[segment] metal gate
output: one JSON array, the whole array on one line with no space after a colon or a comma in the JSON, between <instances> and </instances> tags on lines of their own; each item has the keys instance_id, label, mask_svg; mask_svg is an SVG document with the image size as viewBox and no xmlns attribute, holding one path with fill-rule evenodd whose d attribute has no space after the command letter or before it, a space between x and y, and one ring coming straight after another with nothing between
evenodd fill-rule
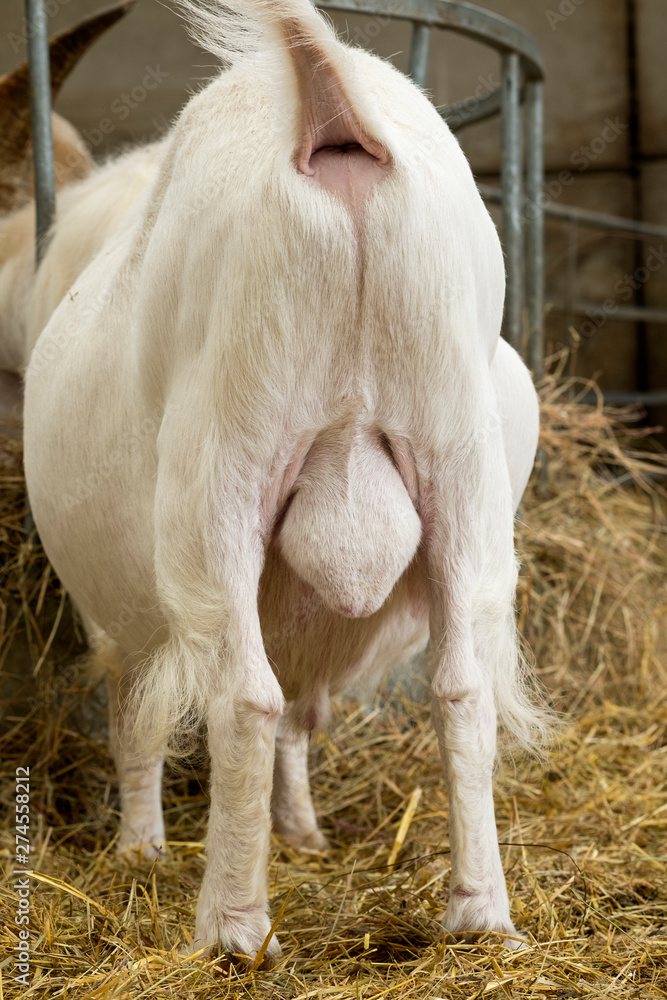
<instances>
[{"instance_id":1,"label":"metal gate","mask_svg":"<svg viewBox=\"0 0 667 1000\"><path fill-rule=\"evenodd\" d=\"M543 211L540 197L543 183L542 135L543 127L542 61L540 49L532 37L510 21L467 3L444 0L317 0L319 8L409 20L414 24L409 73L420 86L425 84L431 31L435 28L452 30L489 45L502 54L502 77L500 87L470 108L463 102L440 111L445 120L450 120L453 130L500 113L502 117L502 236L506 258L507 284L504 331L511 343L521 351L535 374L541 374L543 353ZM25 0L27 22L31 27L29 42L36 204L36 257L39 264L55 214L55 195L51 119L48 44L44 0ZM523 246L523 190L521 100L526 104L526 197L535 210L525 214L525 254Z\"/></svg>"},{"instance_id":2,"label":"metal gate","mask_svg":"<svg viewBox=\"0 0 667 1000\"><path fill-rule=\"evenodd\" d=\"M667 228L568 206L545 205L543 150L543 66L540 48L530 34L506 19L468 3L448 0L316 0L322 9L407 20L413 25L409 72L417 84L425 86L432 29L455 31L499 51L502 65L500 88L478 100L458 102L439 111L452 130L501 114L501 189L479 185L483 198L502 205L502 233L507 275L504 335L522 354L537 379L542 373L544 346L544 214L569 225L569 287L565 300L546 303L546 309L564 314L566 330L574 319L601 307L601 303L575 301L572 289L577 257L577 233L582 226L631 235L637 239L658 238L667 240ZM32 27L28 35L36 201L36 259L39 264L56 211L51 123L49 56L44 0L25 0L27 23ZM667 324L667 310L639 306L617 306L616 318ZM666 403L667 389L644 393L605 393L610 402Z\"/></svg>"},{"instance_id":3,"label":"metal gate","mask_svg":"<svg viewBox=\"0 0 667 1000\"><path fill-rule=\"evenodd\" d=\"M521 353L536 378L542 374L544 345L544 260L543 65L540 47L530 34L509 20L471 4L449 0L315 0L322 9L396 18L413 22L413 32L408 71L418 85L425 86L431 33L433 29L450 30L491 47L501 54L501 86L471 107L464 101L439 110L454 132L470 124L501 114L501 143L502 239L505 256L507 280L503 334ZM525 120L522 127L522 102L525 106ZM525 169L522 155L525 148Z\"/></svg>"}]
</instances>

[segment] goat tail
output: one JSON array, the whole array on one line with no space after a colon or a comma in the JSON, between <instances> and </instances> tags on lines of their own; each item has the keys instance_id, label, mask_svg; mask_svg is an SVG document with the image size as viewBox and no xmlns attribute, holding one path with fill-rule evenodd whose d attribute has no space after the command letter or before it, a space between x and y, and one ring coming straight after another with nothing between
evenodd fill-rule
<instances>
[{"instance_id":1,"label":"goat tail","mask_svg":"<svg viewBox=\"0 0 667 1000\"><path fill-rule=\"evenodd\" d=\"M190 756L196 750L207 715L207 692L211 690L217 670L218 662L212 650L201 649L198 653L188 644L176 638L157 648L148 660L137 668L125 707L132 724L129 728L132 733L130 751L148 757L163 753L170 762Z\"/></svg>"},{"instance_id":2,"label":"goat tail","mask_svg":"<svg viewBox=\"0 0 667 1000\"><path fill-rule=\"evenodd\" d=\"M513 752L526 752L543 760L557 738L562 723L560 717L548 704L547 695L535 674L532 654L518 630L514 605L509 606L504 629L494 630L494 644L488 648L489 662L494 663L493 682L494 699L499 727L499 744L501 752L511 756ZM515 563L515 583L517 568Z\"/></svg>"},{"instance_id":3,"label":"goat tail","mask_svg":"<svg viewBox=\"0 0 667 1000\"><path fill-rule=\"evenodd\" d=\"M499 726L499 744L501 752L510 756L516 751L529 753L541 760L545 759L549 750L557 739L562 722L559 716L548 704L546 695L535 674L529 649L515 629L515 642L494 676L494 698Z\"/></svg>"},{"instance_id":4,"label":"goat tail","mask_svg":"<svg viewBox=\"0 0 667 1000\"><path fill-rule=\"evenodd\" d=\"M325 19L314 7L310 0L232 0L230 7L219 0L174 0L175 9L185 20L188 32L196 43L219 58L224 65L231 65L241 54L276 45L303 44L321 45L335 40L335 34Z\"/></svg>"}]
</instances>

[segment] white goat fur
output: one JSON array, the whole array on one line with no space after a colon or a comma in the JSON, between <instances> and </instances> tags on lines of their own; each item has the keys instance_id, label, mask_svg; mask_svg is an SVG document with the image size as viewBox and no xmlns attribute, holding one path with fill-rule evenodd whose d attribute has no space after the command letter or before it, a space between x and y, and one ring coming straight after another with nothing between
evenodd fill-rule
<instances>
[{"instance_id":1,"label":"white goat fur","mask_svg":"<svg viewBox=\"0 0 667 1000\"><path fill-rule=\"evenodd\" d=\"M389 64L339 42L306 0L249 0L236 4L249 23L210 6L189 9L200 39L233 64L191 101L164 142L124 157L62 193L54 240L31 291L18 281L2 291L28 353L39 332L26 377L25 462L33 514L47 553L77 605L110 679L112 738L122 796L121 848L164 844L159 781L166 746L182 747L201 717L207 720L212 766L207 867L198 905L194 948L216 945L254 955L269 929L266 873L275 751L274 818L287 837L307 847L323 847L308 791L305 732L326 721L329 695L360 677L402 661L430 640L434 718L450 797L451 893L444 924L451 932L494 930L515 937L497 845L492 795L497 716L519 743L533 746L545 728L544 716L526 696L514 620L513 515L531 468L537 437L537 402L529 375L515 352L499 339L504 283L500 243L458 144L424 95ZM338 190L327 190L329 160L315 177L296 168L305 120L318 110L303 110L320 71L341 80L358 129L372 153L356 152ZM122 204L112 199L131 175L137 180ZM357 162L373 177L359 195ZM22 350L13 333L12 364Z\"/></svg>"}]
</instances>

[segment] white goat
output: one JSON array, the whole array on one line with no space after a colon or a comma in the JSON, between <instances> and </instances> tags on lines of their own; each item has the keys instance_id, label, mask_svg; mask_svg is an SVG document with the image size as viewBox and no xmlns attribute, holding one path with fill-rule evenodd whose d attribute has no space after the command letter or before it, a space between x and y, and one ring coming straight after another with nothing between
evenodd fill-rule
<instances>
[{"instance_id":1,"label":"white goat","mask_svg":"<svg viewBox=\"0 0 667 1000\"><path fill-rule=\"evenodd\" d=\"M159 789L165 749L178 753L202 717L207 721L212 770L207 865L198 905L194 948L216 946L254 956L270 930L266 875L275 748L274 815L280 829L302 847L323 847L308 791L306 733L327 721L329 694L404 659L431 639L432 708L450 800L451 890L444 925L451 933L497 931L516 944L496 837L492 793L497 716L520 744L532 746L546 722L525 694L514 620L513 512L530 472L537 438L537 402L529 375L515 352L499 339L504 283L500 243L458 144L420 89L380 59L341 44L307 0L237 0L238 16L212 0L183 1L195 37L232 65L191 101L163 145L136 155L155 158L157 176L108 229L118 228L62 299L35 346L25 382L25 461L32 511L47 553L83 617L110 683L113 746L122 797L121 849L165 844ZM97 173L71 192L72 211L63 213L33 292L28 337L36 335L81 263L66 263L91 220L75 201L102 181Z\"/></svg>"}]
</instances>

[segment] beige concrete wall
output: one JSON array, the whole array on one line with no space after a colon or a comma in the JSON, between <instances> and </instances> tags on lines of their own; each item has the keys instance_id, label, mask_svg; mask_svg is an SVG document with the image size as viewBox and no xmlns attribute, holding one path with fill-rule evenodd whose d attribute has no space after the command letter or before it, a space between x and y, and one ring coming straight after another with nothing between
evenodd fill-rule
<instances>
[{"instance_id":1,"label":"beige concrete wall","mask_svg":"<svg viewBox=\"0 0 667 1000\"><path fill-rule=\"evenodd\" d=\"M644 163L642 170L642 192L645 219L667 227L667 157ZM643 286L646 305L667 309L667 241L653 240L646 244L646 254L653 253L651 268L638 276L645 279ZM649 389L667 389L667 324L648 324L646 332L647 344ZM653 408L651 416L653 421L667 428L667 405Z\"/></svg>"},{"instance_id":2,"label":"beige concrete wall","mask_svg":"<svg viewBox=\"0 0 667 1000\"><path fill-rule=\"evenodd\" d=\"M667 73L665 63L667 55L667 2L663 0L636 0L637 12L638 73L641 139L641 152L647 156L667 156Z\"/></svg>"}]
</instances>

